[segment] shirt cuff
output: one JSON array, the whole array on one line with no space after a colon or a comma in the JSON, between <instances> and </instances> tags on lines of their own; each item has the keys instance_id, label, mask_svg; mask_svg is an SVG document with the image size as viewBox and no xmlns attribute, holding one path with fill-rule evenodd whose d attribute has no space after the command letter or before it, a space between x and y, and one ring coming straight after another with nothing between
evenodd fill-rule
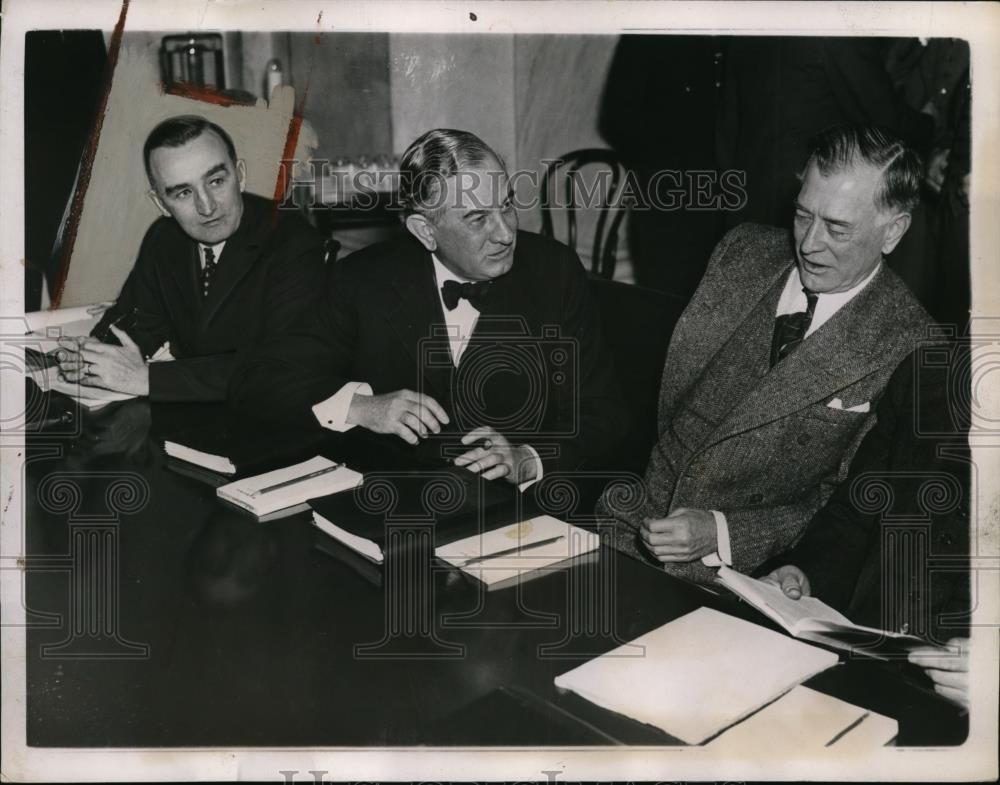
<instances>
[{"instance_id":1,"label":"shirt cuff","mask_svg":"<svg viewBox=\"0 0 1000 785\"><path fill-rule=\"evenodd\" d=\"M717 551L702 557L702 562L705 566L712 567L718 567L724 564L728 566L732 566L732 555L727 520L724 514L718 511L710 510L715 520L717 531Z\"/></svg>"},{"instance_id":2,"label":"shirt cuff","mask_svg":"<svg viewBox=\"0 0 1000 785\"><path fill-rule=\"evenodd\" d=\"M541 479L543 475L543 465L539 455L535 449L530 445L522 445L530 451L536 468L536 473L534 478L519 484L518 488L522 492Z\"/></svg>"},{"instance_id":3,"label":"shirt cuff","mask_svg":"<svg viewBox=\"0 0 1000 785\"><path fill-rule=\"evenodd\" d=\"M368 383L360 382L347 382L339 391L329 398L313 406L312 412L322 427L338 432L346 432L355 426L347 424L346 420L354 394L359 394L371 396L373 392L371 387Z\"/></svg>"}]
</instances>

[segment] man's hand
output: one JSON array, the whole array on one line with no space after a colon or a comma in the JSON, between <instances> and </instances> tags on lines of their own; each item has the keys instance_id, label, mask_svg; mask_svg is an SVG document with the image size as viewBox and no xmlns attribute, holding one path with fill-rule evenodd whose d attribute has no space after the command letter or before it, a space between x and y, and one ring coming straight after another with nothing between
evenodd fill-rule
<instances>
[{"instance_id":1,"label":"man's hand","mask_svg":"<svg viewBox=\"0 0 1000 785\"><path fill-rule=\"evenodd\" d=\"M372 396L357 394L353 396L346 419L347 424L361 426L375 433L393 433L412 445L416 445L431 432L439 433L443 425L449 422L448 416L442 407L430 396L404 389L395 392Z\"/></svg>"},{"instance_id":2,"label":"man's hand","mask_svg":"<svg viewBox=\"0 0 1000 785\"><path fill-rule=\"evenodd\" d=\"M78 343L78 351L73 353L69 345L60 342L60 353L67 352L69 356L60 359L60 370L69 381L119 392L142 396L149 395L149 374L147 365L139 348L124 331L112 326L111 330L122 343L120 347L88 339Z\"/></svg>"},{"instance_id":3,"label":"man's hand","mask_svg":"<svg viewBox=\"0 0 1000 785\"><path fill-rule=\"evenodd\" d=\"M679 508L663 519L646 519L640 528L640 535L648 550L662 562L689 562L715 552L717 548L717 528L715 517L710 511L697 509Z\"/></svg>"},{"instance_id":4,"label":"man's hand","mask_svg":"<svg viewBox=\"0 0 1000 785\"><path fill-rule=\"evenodd\" d=\"M804 572L800 568L790 565L777 568L761 580L779 587L787 597L797 600L804 596L809 596L811 592L810 582Z\"/></svg>"},{"instance_id":5,"label":"man's hand","mask_svg":"<svg viewBox=\"0 0 1000 785\"><path fill-rule=\"evenodd\" d=\"M935 691L967 709L969 681L968 666L968 638L953 638L947 642L948 652L937 646L929 646L910 651L908 655L909 662L921 667L934 684Z\"/></svg>"},{"instance_id":6,"label":"man's hand","mask_svg":"<svg viewBox=\"0 0 1000 785\"><path fill-rule=\"evenodd\" d=\"M504 478L509 482L516 485L535 479L537 475L537 466L535 456L526 445L513 446L503 435L488 427L481 427L471 431L460 439L463 445L469 445L481 440L482 444L456 457L454 461L457 466L464 467L474 473L479 473L486 479L490 480Z\"/></svg>"},{"instance_id":7,"label":"man's hand","mask_svg":"<svg viewBox=\"0 0 1000 785\"><path fill-rule=\"evenodd\" d=\"M940 193L944 179L950 154L950 149L937 149L932 154L926 166L925 183L936 193Z\"/></svg>"}]
</instances>

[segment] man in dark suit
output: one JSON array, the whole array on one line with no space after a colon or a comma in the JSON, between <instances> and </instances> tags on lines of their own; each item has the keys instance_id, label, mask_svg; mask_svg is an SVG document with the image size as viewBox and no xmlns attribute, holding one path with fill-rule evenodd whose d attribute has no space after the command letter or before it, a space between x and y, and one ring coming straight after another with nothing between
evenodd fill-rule
<instances>
[{"instance_id":1,"label":"man in dark suit","mask_svg":"<svg viewBox=\"0 0 1000 785\"><path fill-rule=\"evenodd\" d=\"M841 127L821 136L805 172L796 204L794 244L786 231L755 225L736 227L716 247L701 285L675 327L665 363L659 407L659 439L651 453L644 481L634 494L605 493L597 512L616 520L621 548L642 558L653 557L672 573L691 580L710 582L720 561L748 573L792 543L846 474L850 459L873 420L872 410L894 368L924 334L932 320L883 260L906 231L922 173L919 158L900 142L871 127Z\"/></svg>"},{"instance_id":2,"label":"man in dark suit","mask_svg":"<svg viewBox=\"0 0 1000 785\"><path fill-rule=\"evenodd\" d=\"M967 704L967 662L970 603L970 513L974 491L970 484L972 466L968 440L968 361L960 345L921 346L923 351L906 359L892 376L876 411L876 425L869 431L852 462L849 475L811 521L796 546L772 560L778 566L764 579L780 586L788 597L817 596L858 624L927 637L929 650L912 652L909 660L925 668L937 691L958 702ZM945 645L958 655L949 657L937 647Z\"/></svg>"},{"instance_id":3,"label":"man in dark suit","mask_svg":"<svg viewBox=\"0 0 1000 785\"><path fill-rule=\"evenodd\" d=\"M554 241L518 230L511 187L499 155L469 132L441 129L426 133L409 147L401 161L400 195L407 234L400 240L371 246L338 263L331 280L329 301L320 304L307 327L271 342L237 371L230 386L232 403L241 410L344 431L356 426L381 435L383 444L431 445L433 452L489 479L504 478L517 485L538 479L544 470L575 467L605 451L622 431L624 417L610 363L604 352L583 268L573 251Z\"/></svg>"},{"instance_id":4,"label":"man in dark suit","mask_svg":"<svg viewBox=\"0 0 1000 785\"><path fill-rule=\"evenodd\" d=\"M276 203L245 192L246 165L237 155L231 138L222 128L198 116L178 116L163 121L149 134L144 147L144 161L151 186L150 197L162 214L145 234L136 263L115 302L91 335L117 338L121 345L106 340L63 341L61 370L72 381L163 401L198 401L223 400L238 353L285 329L321 293L324 277L322 237L297 214L278 210Z\"/></svg>"}]
</instances>

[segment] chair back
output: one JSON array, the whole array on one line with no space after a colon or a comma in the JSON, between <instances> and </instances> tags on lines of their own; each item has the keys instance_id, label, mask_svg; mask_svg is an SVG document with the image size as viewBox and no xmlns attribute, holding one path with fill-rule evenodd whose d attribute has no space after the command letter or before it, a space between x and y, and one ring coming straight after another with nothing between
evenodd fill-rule
<instances>
[{"instance_id":1,"label":"chair back","mask_svg":"<svg viewBox=\"0 0 1000 785\"><path fill-rule=\"evenodd\" d=\"M582 168L589 165L602 165L612 172L607 189L596 186L593 192L600 197L598 204L590 205L598 209L598 220L594 234L591 261L591 272L609 280L613 279L617 256L618 232L628 206L619 203L619 195L625 184L627 171L615 152L609 149L587 148L568 153L547 164L540 186L542 233L556 240L551 211L557 207L566 211L567 237L566 244L577 251L576 198ZM554 199L554 194L560 194L561 199ZM609 218L611 210L615 214Z\"/></svg>"},{"instance_id":2,"label":"chair back","mask_svg":"<svg viewBox=\"0 0 1000 785\"><path fill-rule=\"evenodd\" d=\"M606 348L613 359L622 394L631 418L627 433L615 453L607 458L609 466L642 474L647 464L650 450L658 437L658 410L660 385L666 353L673 330L686 304L683 298L653 289L592 277L590 281L590 293L597 307Z\"/></svg>"}]
</instances>

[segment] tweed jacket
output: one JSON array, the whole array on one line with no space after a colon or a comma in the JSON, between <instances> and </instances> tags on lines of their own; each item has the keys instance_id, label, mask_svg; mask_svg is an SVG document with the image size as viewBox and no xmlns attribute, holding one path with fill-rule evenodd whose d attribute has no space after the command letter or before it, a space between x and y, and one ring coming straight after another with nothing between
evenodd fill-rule
<instances>
[{"instance_id":1,"label":"tweed jacket","mask_svg":"<svg viewBox=\"0 0 1000 785\"><path fill-rule=\"evenodd\" d=\"M750 314L776 306L776 294L795 262L789 232L747 223L728 232L714 251L701 285L677 324L666 357L659 402L659 440L652 450L642 486L637 494L602 498L597 511L618 519L618 540L624 549L647 556L635 532L645 517L662 517L681 507L718 510L727 517L734 569L750 573L772 555L790 546L847 473L851 458L873 421L876 404L893 370L927 332L932 320L898 277L885 264L866 287L802 343L796 351L769 370L761 354L759 379L728 379L723 385L702 383L703 372L720 353L769 352L769 341L743 346L749 338L740 330ZM670 427L681 406L706 408L730 394L727 384L745 388L704 437L683 455L671 454ZM694 581L710 581L715 572L696 562L666 564L667 570ZM625 496L634 500L622 508ZM774 321L767 315L768 330Z\"/></svg>"}]
</instances>

